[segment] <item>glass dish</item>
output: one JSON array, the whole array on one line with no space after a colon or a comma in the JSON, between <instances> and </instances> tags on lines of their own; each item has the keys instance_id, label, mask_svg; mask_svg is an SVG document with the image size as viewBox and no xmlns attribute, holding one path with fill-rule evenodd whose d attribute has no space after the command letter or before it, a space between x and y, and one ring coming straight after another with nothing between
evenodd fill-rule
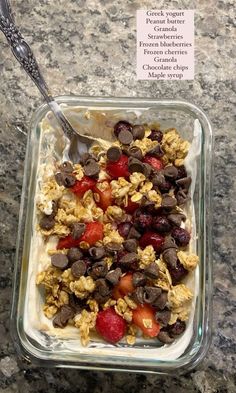
<instances>
[{"instance_id":1,"label":"glass dish","mask_svg":"<svg viewBox=\"0 0 236 393\"><path fill-rule=\"evenodd\" d=\"M36 188L39 163L43 161L45 145L40 125L45 116L53 123L53 116L47 114L49 108L44 104L34 113L28 138L23 187L19 223L15 268L14 292L13 297L11 319L11 327L13 339L21 356L30 363L49 366L107 370L162 373L183 372L195 367L205 355L209 346L211 322L212 265L211 256L211 186L212 152L213 147L211 126L205 114L194 105L183 101L160 101L151 99L99 98L74 97L58 97L57 100L76 128L83 122L82 126L86 133L101 137L104 114L106 118L133 120L138 116L141 123L158 121L162 128L176 127L182 137L192 142L197 131L198 137L196 164L196 182L193 198L195 213L196 251L201 261L194 277L195 294L193 311L187 329L182 338L170 346L176 355L168 353L168 346L163 346L145 341L137 343L131 348L124 344L115 346L93 342L87 347L74 348L75 339L49 336L41 330L39 336L29 334L30 319L25 312L31 307L29 294L27 290L31 274L30 267L30 257L32 250L31 238L33 231L34 219L34 199ZM58 136L57 140L52 139L52 154L56 155L62 148L60 144L60 131L55 123L54 125ZM97 130L91 126L90 113L97 113L101 123Z\"/></svg>"}]
</instances>

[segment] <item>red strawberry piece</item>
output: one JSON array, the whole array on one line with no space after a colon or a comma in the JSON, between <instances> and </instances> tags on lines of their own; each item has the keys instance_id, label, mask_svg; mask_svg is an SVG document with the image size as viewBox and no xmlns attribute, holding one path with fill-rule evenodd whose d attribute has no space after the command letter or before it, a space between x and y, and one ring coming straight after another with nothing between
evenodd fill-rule
<instances>
[{"instance_id":1,"label":"red strawberry piece","mask_svg":"<svg viewBox=\"0 0 236 393\"><path fill-rule=\"evenodd\" d=\"M96 323L96 329L99 334L107 341L114 344L121 340L124 336L126 331L126 323L124 319L115 312L114 308L111 307L99 312L97 316Z\"/></svg>"},{"instance_id":2,"label":"red strawberry piece","mask_svg":"<svg viewBox=\"0 0 236 393\"><path fill-rule=\"evenodd\" d=\"M131 199L128 199L128 203L126 207L124 207L125 212L129 214L133 214L138 207L139 209L139 204L135 202L132 202Z\"/></svg>"},{"instance_id":3,"label":"red strawberry piece","mask_svg":"<svg viewBox=\"0 0 236 393\"><path fill-rule=\"evenodd\" d=\"M99 195L99 202L97 202L97 205L105 211L106 211L107 208L112 205L112 191L110 186L109 183L105 182L107 183L107 187L100 187L100 185L104 185L105 183L104 181L103 183L99 183L94 187L93 191Z\"/></svg>"},{"instance_id":4,"label":"red strawberry piece","mask_svg":"<svg viewBox=\"0 0 236 393\"><path fill-rule=\"evenodd\" d=\"M155 316L155 312L153 308L149 305L145 304L143 305L138 305L138 307L134 310L133 311L133 315L132 319L133 323L141 329L144 334L150 337L155 337L159 334L160 328L160 324L156 321Z\"/></svg>"},{"instance_id":5,"label":"red strawberry piece","mask_svg":"<svg viewBox=\"0 0 236 393\"><path fill-rule=\"evenodd\" d=\"M150 231L149 231L142 235L142 236L139 241L140 246L143 248L144 248L149 245L152 245L155 251L160 252L161 250L161 248L164 242L164 237L154 232Z\"/></svg>"},{"instance_id":6,"label":"red strawberry piece","mask_svg":"<svg viewBox=\"0 0 236 393\"><path fill-rule=\"evenodd\" d=\"M117 179L120 177L127 177L129 176L128 165L128 158L126 155L122 154L118 161L114 162L108 162L107 166L106 167L107 172L112 178L113 179Z\"/></svg>"},{"instance_id":7,"label":"red strawberry piece","mask_svg":"<svg viewBox=\"0 0 236 393\"><path fill-rule=\"evenodd\" d=\"M80 181L76 181L75 185L69 189L77 195L79 196L83 196L85 192L91 189L93 190L94 186L96 185L96 181L87 176L84 176Z\"/></svg>"},{"instance_id":8,"label":"red strawberry piece","mask_svg":"<svg viewBox=\"0 0 236 393\"><path fill-rule=\"evenodd\" d=\"M99 222L91 222L86 224L86 228L85 231L81 237L77 239L75 239L70 235L60 239L57 246L57 249L70 248L74 247L78 247L81 241L87 242L90 246L91 246L95 244L95 243L103 238L103 224Z\"/></svg>"},{"instance_id":9,"label":"red strawberry piece","mask_svg":"<svg viewBox=\"0 0 236 393\"><path fill-rule=\"evenodd\" d=\"M133 275L132 273L128 273L123 276L120 279L117 285L114 287L113 292L113 296L116 300L120 298L122 298L130 293L132 293L135 289L133 285Z\"/></svg>"},{"instance_id":10,"label":"red strawberry piece","mask_svg":"<svg viewBox=\"0 0 236 393\"><path fill-rule=\"evenodd\" d=\"M148 164L152 166L155 170L159 171L160 170L164 168L163 164L161 160L155 157L150 155L146 155L143 160L143 162Z\"/></svg>"}]
</instances>

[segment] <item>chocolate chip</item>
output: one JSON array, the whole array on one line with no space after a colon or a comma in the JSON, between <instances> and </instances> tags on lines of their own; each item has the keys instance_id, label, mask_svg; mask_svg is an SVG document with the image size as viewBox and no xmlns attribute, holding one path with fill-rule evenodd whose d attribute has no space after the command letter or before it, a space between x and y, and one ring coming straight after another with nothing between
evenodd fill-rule
<instances>
[{"instance_id":1,"label":"chocolate chip","mask_svg":"<svg viewBox=\"0 0 236 393\"><path fill-rule=\"evenodd\" d=\"M175 206L176 208L177 202L176 198L171 196L167 194L163 194L161 204L161 206L167 210L172 210Z\"/></svg>"},{"instance_id":2,"label":"chocolate chip","mask_svg":"<svg viewBox=\"0 0 236 393\"><path fill-rule=\"evenodd\" d=\"M191 184L192 180L190 176L187 176L189 177L182 178L178 180L176 180L176 184L185 191L187 192L188 191Z\"/></svg>"},{"instance_id":3,"label":"chocolate chip","mask_svg":"<svg viewBox=\"0 0 236 393\"><path fill-rule=\"evenodd\" d=\"M152 166L147 163L142 164L144 165L144 170L143 172L146 178L149 178L151 175L153 171L153 170Z\"/></svg>"},{"instance_id":4,"label":"chocolate chip","mask_svg":"<svg viewBox=\"0 0 236 393\"><path fill-rule=\"evenodd\" d=\"M63 172L67 173L71 173L73 172L73 168L72 164L68 161L66 161L62 163L59 167L60 171Z\"/></svg>"},{"instance_id":5,"label":"chocolate chip","mask_svg":"<svg viewBox=\"0 0 236 393\"><path fill-rule=\"evenodd\" d=\"M84 169L84 174L89 177L95 177L99 174L100 170L100 168L97 162L93 159L89 159L83 169Z\"/></svg>"},{"instance_id":6,"label":"chocolate chip","mask_svg":"<svg viewBox=\"0 0 236 393\"><path fill-rule=\"evenodd\" d=\"M155 319L163 325L161 326L167 326L170 320L171 316L171 311L169 310L164 310L162 311L157 311L155 315Z\"/></svg>"},{"instance_id":7,"label":"chocolate chip","mask_svg":"<svg viewBox=\"0 0 236 393\"><path fill-rule=\"evenodd\" d=\"M158 266L155 262L151 262L153 263L150 263L147 267L144 272L146 276L152 279L154 279L158 278L159 274L159 270Z\"/></svg>"},{"instance_id":8,"label":"chocolate chip","mask_svg":"<svg viewBox=\"0 0 236 393\"><path fill-rule=\"evenodd\" d=\"M155 202L148 200L149 199L145 196L143 196L141 202L141 206L143 206L148 213L153 213L155 210Z\"/></svg>"},{"instance_id":9,"label":"chocolate chip","mask_svg":"<svg viewBox=\"0 0 236 393\"><path fill-rule=\"evenodd\" d=\"M133 146L129 148L126 153L127 153L128 156L135 158L139 160L142 160L143 156L141 149L136 146Z\"/></svg>"},{"instance_id":10,"label":"chocolate chip","mask_svg":"<svg viewBox=\"0 0 236 393\"><path fill-rule=\"evenodd\" d=\"M177 178L178 174L178 172L177 168L172 165L168 166L167 165L164 169L164 176L168 178L169 179L173 179L173 180Z\"/></svg>"},{"instance_id":11,"label":"chocolate chip","mask_svg":"<svg viewBox=\"0 0 236 393\"><path fill-rule=\"evenodd\" d=\"M145 303L152 304L154 304L156 300L161 294L162 291L161 288L148 286L145 286L144 289L144 294L143 298Z\"/></svg>"},{"instance_id":12,"label":"chocolate chip","mask_svg":"<svg viewBox=\"0 0 236 393\"><path fill-rule=\"evenodd\" d=\"M85 262L81 260L82 261L77 261L72 264L71 268L71 272L75 278L80 278L80 277L85 275L86 271L86 264Z\"/></svg>"},{"instance_id":13,"label":"chocolate chip","mask_svg":"<svg viewBox=\"0 0 236 393\"><path fill-rule=\"evenodd\" d=\"M75 313L80 313L85 307L86 309L86 300L84 299L80 299L77 297L76 297L74 293L70 294L69 295L69 305Z\"/></svg>"},{"instance_id":14,"label":"chocolate chip","mask_svg":"<svg viewBox=\"0 0 236 393\"><path fill-rule=\"evenodd\" d=\"M165 344L169 344L173 342L174 340L174 339L170 337L168 333L165 331L163 331L161 330L157 337L159 341Z\"/></svg>"},{"instance_id":15,"label":"chocolate chip","mask_svg":"<svg viewBox=\"0 0 236 393\"><path fill-rule=\"evenodd\" d=\"M80 158L80 164L83 166L87 164L90 159L91 161L91 159L95 161L97 161L97 159L93 154L89 153L85 152L87 153L83 153Z\"/></svg>"},{"instance_id":16,"label":"chocolate chip","mask_svg":"<svg viewBox=\"0 0 236 393\"><path fill-rule=\"evenodd\" d=\"M153 177L152 176L151 180L154 186L158 186L159 187L161 185L165 182L165 178L163 174L163 172L159 171L160 172L155 173Z\"/></svg>"},{"instance_id":17,"label":"chocolate chip","mask_svg":"<svg viewBox=\"0 0 236 393\"><path fill-rule=\"evenodd\" d=\"M122 152L120 148L119 147L113 146L114 147L110 147L107 151L107 157L109 161L114 162L118 161L120 159Z\"/></svg>"},{"instance_id":18,"label":"chocolate chip","mask_svg":"<svg viewBox=\"0 0 236 393\"><path fill-rule=\"evenodd\" d=\"M56 328L61 328L65 327L69 319L73 318L75 313L73 309L69 306L67 305L63 305L60 310L55 317L53 321L53 326Z\"/></svg>"},{"instance_id":19,"label":"chocolate chip","mask_svg":"<svg viewBox=\"0 0 236 393\"><path fill-rule=\"evenodd\" d=\"M121 131L130 131L128 132L132 131L132 125L128 122L124 120L122 120L120 121L119 122L115 124L114 129L114 134L115 134L117 138L118 136Z\"/></svg>"},{"instance_id":20,"label":"chocolate chip","mask_svg":"<svg viewBox=\"0 0 236 393\"><path fill-rule=\"evenodd\" d=\"M125 254L122 258L121 258L119 262L122 264L127 265L131 265L135 263L136 261L137 263L138 258L138 254L137 254L133 252Z\"/></svg>"},{"instance_id":21,"label":"chocolate chip","mask_svg":"<svg viewBox=\"0 0 236 393\"><path fill-rule=\"evenodd\" d=\"M167 292L162 292L157 298L153 304L153 306L157 307L158 309L163 310L165 308L167 301Z\"/></svg>"},{"instance_id":22,"label":"chocolate chip","mask_svg":"<svg viewBox=\"0 0 236 393\"><path fill-rule=\"evenodd\" d=\"M89 250L89 254L92 258L94 260L98 260L104 257L105 255L105 251L104 247L91 247Z\"/></svg>"},{"instance_id":23,"label":"chocolate chip","mask_svg":"<svg viewBox=\"0 0 236 393\"><path fill-rule=\"evenodd\" d=\"M52 266L53 266L62 270L66 269L68 265L69 261L67 256L63 254L53 254L51 258L51 262Z\"/></svg>"},{"instance_id":24,"label":"chocolate chip","mask_svg":"<svg viewBox=\"0 0 236 393\"><path fill-rule=\"evenodd\" d=\"M96 291L93 293L93 297L96 302L101 305L105 304L110 298L111 294L110 293L104 296L99 293L100 292Z\"/></svg>"},{"instance_id":25,"label":"chocolate chip","mask_svg":"<svg viewBox=\"0 0 236 393\"><path fill-rule=\"evenodd\" d=\"M55 222L54 218L50 215L50 216L45 215L40 219L39 224L40 228L45 230L49 230L53 228L55 224Z\"/></svg>"},{"instance_id":26,"label":"chocolate chip","mask_svg":"<svg viewBox=\"0 0 236 393\"><path fill-rule=\"evenodd\" d=\"M138 139L143 139L145 135L145 127L142 125L135 125L134 127L133 125L132 131L131 131L133 135L133 137L135 140Z\"/></svg>"},{"instance_id":27,"label":"chocolate chip","mask_svg":"<svg viewBox=\"0 0 236 393\"><path fill-rule=\"evenodd\" d=\"M142 286L146 284L146 278L144 274L140 272L134 272L133 274L132 281L133 284L135 288L136 287Z\"/></svg>"},{"instance_id":28,"label":"chocolate chip","mask_svg":"<svg viewBox=\"0 0 236 393\"><path fill-rule=\"evenodd\" d=\"M61 319L61 315L59 311L54 318L53 320L53 324L54 328L63 328L66 326L62 323Z\"/></svg>"},{"instance_id":29,"label":"chocolate chip","mask_svg":"<svg viewBox=\"0 0 236 393\"><path fill-rule=\"evenodd\" d=\"M122 272L120 268L115 268L117 269L108 272L105 277L107 281L109 281L112 285L116 285L119 281L120 276L121 278Z\"/></svg>"},{"instance_id":30,"label":"chocolate chip","mask_svg":"<svg viewBox=\"0 0 236 393\"><path fill-rule=\"evenodd\" d=\"M114 242L110 242L106 244L105 247L106 250L111 253L115 253L123 250L123 248L122 244Z\"/></svg>"},{"instance_id":31,"label":"chocolate chip","mask_svg":"<svg viewBox=\"0 0 236 393\"><path fill-rule=\"evenodd\" d=\"M137 250L138 243L137 240L133 239L130 239L126 240L123 244L126 251L131 252L136 252Z\"/></svg>"},{"instance_id":32,"label":"chocolate chip","mask_svg":"<svg viewBox=\"0 0 236 393\"><path fill-rule=\"evenodd\" d=\"M85 231L86 227L86 224L82 223L73 223L72 226L72 235L73 239L78 239L82 236Z\"/></svg>"},{"instance_id":33,"label":"chocolate chip","mask_svg":"<svg viewBox=\"0 0 236 393\"><path fill-rule=\"evenodd\" d=\"M72 263L76 261L77 261L83 257L83 253L77 248L73 248L75 247L71 248L70 248L67 254L67 256L69 260L70 263Z\"/></svg>"},{"instance_id":34,"label":"chocolate chip","mask_svg":"<svg viewBox=\"0 0 236 393\"><path fill-rule=\"evenodd\" d=\"M186 190L179 190L176 195L177 202L179 206L180 206L184 204L190 199L185 191Z\"/></svg>"},{"instance_id":35,"label":"chocolate chip","mask_svg":"<svg viewBox=\"0 0 236 393\"><path fill-rule=\"evenodd\" d=\"M91 269L89 273L89 274L92 278L96 280L96 279L105 277L108 272L108 267L106 262L104 261L99 261L93 264Z\"/></svg>"},{"instance_id":36,"label":"chocolate chip","mask_svg":"<svg viewBox=\"0 0 236 393\"><path fill-rule=\"evenodd\" d=\"M173 214L169 214L167 218L168 218L169 221L173 224L177 226L180 226L182 222L183 219L183 222L186 218L187 217L183 214L181 213L171 213Z\"/></svg>"},{"instance_id":37,"label":"chocolate chip","mask_svg":"<svg viewBox=\"0 0 236 393\"><path fill-rule=\"evenodd\" d=\"M118 139L122 144L126 145L129 145L133 140L133 136L131 132L129 131L123 130L119 133L118 138Z\"/></svg>"},{"instance_id":38,"label":"chocolate chip","mask_svg":"<svg viewBox=\"0 0 236 393\"><path fill-rule=\"evenodd\" d=\"M164 260L167 264L167 265L172 267L175 268L176 266L177 261L178 257L177 256L177 252L175 248L169 248L164 251L162 255Z\"/></svg>"},{"instance_id":39,"label":"chocolate chip","mask_svg":"<svg viewBox=\"0 0 236 393\"><path fill-rule=\"evenodd\" d=\"M165 239L164 244L162 246L162 251L167 250L165 249L173 248L177 249L177 246L175 242L174 238L170 237L172 236L167 236Z\"/></svg>"},{"instance_id":40,"label":"chocolate chip","mask_svg":"<svg viewBox=\"0 0 236 393\"><path fill-rule=\"evenodd\" d=\"M163 157L164 153L160 145L159 144L149 150L148 153L149 154L153 156L158 158Z\"/></svg>"},{"instance_id":41,"label":"chocolate chip","mask_svg":"<svg viewBox=\"0 0 236 393\"><path fill-rule=\"evenodd\" d=\"M62 185L68 188L72 187L75 183L76 181L76 177L74 175L66 173L60 172L59 172L55 174L55 179L58 184L58 185L62 186Z\"/></svg>"},{"instance_id":42,"label":"chocolate chip","mask_svg":"<svg viewBox=\"0 0 236 393\"><path fill-rule=\"evenodd\" d=\"M182 178L187 177L187 173L186 169L184 165L182 165L177 168L178 170L178 174L177 179L181 179Z\"/></svg>"},{"instance_id":43,"label":"chocolate chip","mask_svg":"<svg viewBox=\"0 0 236 393\"><path fill-rule=\"evenodd\" d=\"M140 239L141 235L135 228L136 227L131 227L131 228L127 237L127 239L138 239L136 240Z\"/></svg>"},{"instance_id":44,"label":"chocolate chip","mask_svg":"<svg viewBox=\"0 0 236 393\"><path fill-rule=\"evenodd\" d=\"M128 168L130 173L138 172L139 173L144 173L145 168L143 163L137 159L132 157L130 157L128 163Z\"/></svg>"},{"instance_id":45,"label":"chocolate chip","mask_svg":"<svg viewBox=\"0 0 236 393\"><path fill-rule=\"evenodd\" d=\"M96 291L98 291L99 292L101 296L106 296L111 293L110 287L108 285L105 280L101 278L96 281Z\"/></svg>"},{"instance_id":46,"label":"chocolate chip","mask_svg":"<svg viewBox=\"0 0 236 393\"><path fill-rule=\"evenodd\" d=\"M136 303L143 304L144 302L144 288L141 286L139 286L139 288L138 286L132 294L131 297Z\"/></svg>"}]
</instances>

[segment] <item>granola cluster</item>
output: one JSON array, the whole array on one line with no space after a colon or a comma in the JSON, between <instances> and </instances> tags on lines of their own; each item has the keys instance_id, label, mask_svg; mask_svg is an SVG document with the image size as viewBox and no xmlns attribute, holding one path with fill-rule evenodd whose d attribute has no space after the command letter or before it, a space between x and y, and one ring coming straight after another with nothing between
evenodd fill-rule
<instances>
[{"instance_id":1,"label":"granola cluster","mask_svg":"<svg viewBox=\"0 0 236 393\"><path fill-rule=\"evenodd\" d=\"M176 129L160 130L158 125L133 125L125 121L119 121L114 127L114 133L117 139L112 145L105 149L100 146L93 146L90 152L83 155L79 163L75 164L68 162L56 163L53 172L49 172L42 184L37 201L38 223L37 229L43 237L46 245L54 235L58 237L57 249L48 249L52 264L37 274L36 284L45 287L45 302L43 311L47 318L51 319L55 328L61 329L70 324L78 328L82 345L88 345L91 335L96 332L109 342L115 343L125 336L127 344L134 345L137 336L141 331L145 338L156 338L163 343L170 344L176 337L184 332L191 307L193 293L182 280L198 265L198 256L189 252L190 233L185 227L185 207L189 200L189 190L191 179L186 172L184 161L189 149L189 142L181 138Z\"/></svg>"}]
</instances>

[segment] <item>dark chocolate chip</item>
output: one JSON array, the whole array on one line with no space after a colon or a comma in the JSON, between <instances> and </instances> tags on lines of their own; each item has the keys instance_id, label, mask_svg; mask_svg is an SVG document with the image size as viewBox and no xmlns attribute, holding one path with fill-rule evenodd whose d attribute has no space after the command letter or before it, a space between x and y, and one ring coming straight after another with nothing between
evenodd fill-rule
<instances>
[{"instance_id":1,"label":"dark chocolate chip","mask_svg":"<svg viewBox=\"0 0 236 393\"><path fill-rule=\"evenodd\" d=\"M131 252L136 252L137 250L138 243L136 239L129 239L127 240L126 240L123 244L126 251Z\"/></svg>"},{"instance_id":2,"label":"dark chocolate chip","mask_svg":"<svg viewBox=\"0 0 236 393\"><path fill-rule=\"evenodd\" d=\"M68 161L66 161L62 163L59 167L60 171L66 173L71 173L73 172L73 168L72 164Z\"/></svg>"},{"instance_id":3,"label":"dark chocolate chip","mask_svg":"<svg viewBox=\"0 0 236 393\"><path fill-rule=\"evenodd\" d=\"M157 279L159 275L159 270L158 265L154 262L153 262L149 264L146 268L144 272L146 276L152 279Z\"/></svg>"},{"instance_id":4,"label":"dark chocolate chip","mask_svg":"<svg viewBox=\"0 0 236 393\"><path fill-rule=\"evenodd\" d=\"M143 139L145 135L145 127L142 125L135 125L134 127L133 125L132 131L131 131L133 135L133 137L135 140L138 139Z\"/></svg>"},{"instance_id":5,"label":"dark chocolate chip","mask_svg":"<svg viewBox=\"0 0 236 393\"><path fill-rule=\"evenodd\" d=\"M177 250L174 248L169 248L164 251L162 255L164 260L167 264L169 266L170 266L174 268L176 267L177 259L178 259L177 254Z\"/></svg>"},{"instance_id":6,"label":"dark chocolate chip","mask_svg":"<svg viewBox=\"0 0 236 393\"><path fill-rule=\"evenodd\" d=\"M49 230L53 228L55 224L55 222L54 218L50 215L50 216L45 215L40 219L39 224L40 228L45 230Z\"/></svg>"},{"instance_id":7,"label":"dark chocolate chip","mask_svg":"<svg viewBox=\"0 0 236 393\"><path fill-rule=\"evenodd\" d=\"M162 251L167 250L165 249L173 248L177 249L177 246L175 242L174 238L170 237L172 236L167 236L165 239L164 244L162 246Z\"/></svg>"},{"instance_id":8,"label":"dark chocolate chip","mask_svg":"<svg viewBox=\"0 0 236 393\"><path fill-rule=\"evenodd\" d=\"M182 222L183 219L183 222L186 218L186 216L184 214L180 213L173 213L168 215L168 220L173 224L177 226L180 226Z\"/></svg>"},{"instance_id":9,"label":"dark chocolate chip","mask_svg":"<svg viewBox=\"0 0 236 393\"><path fill-rule=\"evenodd\" d=\"M133 136L131 132L129 131L123 130L119 133L118 138L118 139L122 144L126 145L129 145L133 140Z\"/></svg>"},{"instance_id":10,"label":"dark chocolate chip","mask_svg":"<svg viewBox=\"0 0 236 393\"><path fill-rule=\"evenodd\" d=\"M69 294L69 305L75 313L80 313L85 307L86 309L86 299L80 299L73 293L71 294Z\"/></svg>"},{"instance_id":11,"label":"dark chocolate chip","mask_svg":"<svg viewBox=\"0 0 236 393\"><path fill-rule=\"evenodd\" d=\"M160 145L159 144L149 150L148 153L149 154L153 156L158 158L163 157L164 153Z\"/></svg>"},{"instance_id":12,"label":"dark chocolate chip","mask_svg":"<svg viewBox=\"0 0 236 393\"><path fill-rule=\"evenodd\" d=\"M167 194L163 194L162 199L161 206L167 210L172 210L175 206L176 208L177 202L176 198L171 196Z\"/></svg>"},{"instance_id":13,"label":"dark chocolate chip","mask_svg":"<svg viewBox=\"0 0 236 393\"><path fill-rule=\"evenodd\" d=\"M142 164L144 165L144 170L143 172L146 178L147 178L152 175L153 170L152 166L147 163Z\"/></svg>"},{"instance_id":14,"label":"dark chocolate chip","mask_svg":"<svg viewBox=\"0 0 236 393\"><path fill-rule=\"evenodd\" d=\"M161 323L162 326L167 326L170 320L171 316L171 311L169 310L164 310L162 311L157 311L155 315L155 317L157 321L157 322Z\"/></svg>"},{"instance_id":15,"label":"dark chocolate chip","mask_svg":"<svg viewBox=\"0 0 236 393\"><path fill-rule=\"evenodd\" d=\"M151 179L152 182L154 186L158 186L158 187L165 182L165 178L162 171L159 171L158 173L157 171Z\"/></svg>"},{"instance_id":16,"label":"dark chocolate chip","mask_svg":"<svg viewBox=\"0 0 236 393\"><path fill-rule=\"evenodd\" d=\"M137 303L143 304L144 302L144 288L142 286L138 286L140 287L137 287L133 293L132 292L131 298Z\"/></svg>"},{"instance_id":17,"label":"dark chocolate chip","mask_svg":"<svg viewBox=\"0 0 236 393\"><path fill-rule=\"evenodd\" d=\"M80 277L85 275L86 271L86 264L82 259L81 261L77 261L73 263L71 267L71 271L74 277L76 278L80 278Z\"/></svg>"},{"instance_id":18,"label":"dark chocolate chip","mask_svg":"<svg viewBox=\"0 0 236 393\"><path fill-rule=\"evenodd\" d=\"M72 235L73 239L78 239L82 236L85 231L86 227L86 224L82 223L73 223L72 226Z\"/></svg>"},{"instance_id":19,"label":"dark chocolate chip","mask_svg":"<svg viewBox=\"0 0 236 393\"><path fill-rule=\"evenodd\" d=\"M119 134L119 133L124 130L125 131L132 131L132 125L128 122L124 120L122 120L120 121L119 122L115 124L114 129L114 134L115 134L117 138Z\"/></svg>"},{"instance_id":20,"label":"dark chocolate chip","mask_svg":"<svg viewBox=\"0 0 236 393\"><path fill-rule=\"evenodd\" d=\"M94 260L98 260L104 257L105 255L105 251L104 247L91 247L89 250L89 254L92 258Z\"/></svg>"},{"instance_id":21,"label":"dark chocolate chip","mask_svg":"<svg viewBox=\"0 0 236 393\"><path fill-rule=\"evenodd\" d=\"M190 176L187 177L183 178L182 178L178 180L176 180L176 184L181 188L187 192L188 191L191 184L192 180Z\"/></svg>"},{"instance_id":22,"label":"dark chocolate chip","mask_svg":"<svg viewBox=\"0 0 236 393\"><path fill-rule=\"evenodd\" d=\"M173 342L174 340L174 339L170 337L168 333L165 331L163 331L161 330L157 337L159 341L165 344L169 344Z\"/></svg>"},{"instance_id":23,"label":"dark chocolate chip","mask_svg":"<svg viewBox=\"0 0 236 393\"><path fill-rule=\"evenodd\" d=\"M164 169L164 176L167 178L172 180L176 179L178 175L178 171L176 167L172 165L168 166L167 165Z\"/></svg>"},{"instance_id":24,"label":"dark chocolate chip","mask_svg":"<svg viewBox=\"0 0 236 393\"><path fill-rule=\"evenodd\" d=\"M121 258L119 262L122 264L127 265L131 265L135 263L136 261L137 263L138 258L138 254L137 254L133 252L125 254L122 258Z\"/></svg>"},{"instance_id":25,"label":"dark chocolate chip","mask_svg":"<svg viewBox=\"0 0 236 393\"><path fill-rule=\"evenodd\" d=\"M145 286L144 289L144 297L143 295L144 302L150 304L154 304L157 299L161 294L162 291L161 288L148 286Z\"/></svg>"},{"instance_id":26,"label":"dark chocolate chip","mask_svg":"<svg viewBox=\"0 0 236 393\"><path fill-rule=\"evenodd\" d=\"M91 177L95 177L99 174L100 170L100 168L97 162L93 159L89 159L83 169L84 169L84 174L87 176Z\"/></svg>"},{"instance_id":27,"label":"dark chocolate chip","mask_svg":"<svg viewBox=\"0 0 236 393\"><path fill-rule=\"evenodd\" d=\"M76 177L74 175L66 173L60 172L59 172L55 174L55 178L58 185L62 186L62 185L68 188L72 187L75 183L76 181Z\"/></svg>"},{"instance_id":28,"label":"dark chocolate chip","mask_svg":"<svg viewBox=\"0 0 236 393\"><path fill-rule=\"evenodd\" d=\"M68 305L63 305L60 310L55 317L53 321L53 326L56 328L61 328L65 327L68 321L73 318L75 313L73 309Z\"/></svg>"},{"instance_id":29,"label":"dark chocolate chip","mask_svg":"<svg viewBox=\"0 0 236 393\"><path fill-rule=\"evenodd\" d=\"M99 261L93 264L91 269L89 273L89 274L92 278L96 280L96 279L105 277L108 272L108 267L106 262L104 261Z\"/></svg>"},{"instance_id":30,"label":"dark chocolate chip","mask_svg":"<svg viewBox=\"0 0 236 393\"><path fill-rule=\"evenodd\" d=\"M187 194L188 193L184 191L186 190L179 190L176 195L177 202L179 206L180 206L184 204L190 199Z\"/></svg>"},{"instance_id":31,"label":"dark chocolate chip","mask_svg":"<svg viewBox=\"0 0 236 393\"><path fill-rule=\"evenodd\" d=\"M177 168L178 170L178 174L177 179L181 179L182 178L187 177L187 173L186 169L184 165L182 165Z\"/></svg>"},{"instance_id":32,"label":"dark chocolate chip","mask_svg":"<svg viewBox=\"0 0 236 393\"><path fill-rule=\"evenodd\" d=\"M131 157L130 156L128 163L128 168L130 173L138 172L139 173L144 173L145 168L143 163L139 160L135 158Z\"/></svg>"},{"instance_id":33,"label":"dark chocolate chip","mask_svg":"<svg viewBox=\"0 0 236 393\"><path fill-rule=\"evenodd\" d=\"M107 281L109 281L112 285L116 285L119 281L120 276L121 278L122 272L120 268L115 268L117 269L108 272L105 277Z\"/></svg>"},{"instance_id":34,"label":"dark chocolate chip","mask_svg":"<svg viewBox=\"0 0 236 393\"><path fill-rule=\"evenodd\" d=\"M107 151L107 157L109 161L114 162L118 161L120 159L122 152L120 148L119 147L113 146L114 147L110 147Z\"/></svg>"},{"instance_id":35,"label":"dark chocolate chip","mask_svg":"<svg viewBox=\"0 0 236 393\"><path fill-rule=\"evenodd\" d=\"M123 248L122 244L114 242L110 242L105 245L106 252L107 250L110 253L115 253L123 250Z\"/></svg>"},{"instance_id":36,"label":"dark chocolate chip","mask_svg":"<svg viewBox=\"0 0 236 393\"><path fill-rule=\"evenodd\" d=\"M133 282L134 287L144 286L146 283L146 278L144 274L140 272L134 272L133 275L132 280L132 284Z\"/></svg>"},{"instance_id":37,"label":"dark chocolate chip","mask_svg":"<svg viewBox=\"0 0 236 393\"><path fill-rule=\"evenodd\" d=\"M138 239L136 240L140 239L141 235L135 228L136 227L131 227L131 228L127 237L127 239Z\"/></svg>"},{"instance_id":38,"label":"dark chocolate chip","mask_svg":"<svg viewBox=\"0 0 236 393\"><path fill-rule=\"evenodd\" d=\"M93 154L89 153L85 152L87 153L83 153L80 158L80 163L82 166L86 165L89 161L89 160L93 159L91 160L97 161L97 159Z\"/></svg>"},{"instance_id":39,"label":"dark chocolate chip","mask_svg":"<svg viewBox=\"0 0 236 393\"><path fill-rule=\"evenodd\" d=\"M52 266L53 266L62 270L66 269L68 265L69 261L67 256L63 254L53 254L51 258L51 262Z\"/></svg>"},{"instance_id":40,"label":"dark chocolate chip","mask_svg":"<svg viewBox=\"0 0 236 393\"><path fill-rule=\"evenodd\" d=\"M150 136L148 138L152 140L153 142L154 140L159 142L160 143L162 141L163 135L162 131L158 129L152 129L151 132Z\"/></svg>"},{"instance_id":41,"label":"dark chocolate chip","mask_svg":"<svg viewBox=\"0 0 236 393\"><path fill-rule=\"evenodd\" d=\"M73 247L68 250L67 256L69 260L70 263L72 263L76 261L77 261L83 257L83 253L77 248L75 248Z\"/></svg>"},{"instance_id":42,"label":"dark chocolate chip","mask_svg":"<svg viewBox=\"0 0 236 393\"><path fill-rule=\"evenodd\" d=\"M111 293L110 287L109 286L106 282L105 279L101 278L99 278L96 282L96 291L98 291L99 292L101 296L106 296Z\"/></svg>"},{"instance_id":43,"label":"dark chocolate chip","mask_svg":"<svg viewBox=\"0 0 236 393\"><path fill-rule=\"evenodd\" d=\"M127 151L127 155L131 157L135 158L139 160L142 160L143 156L141 149L136 146L134 146L130 147Z\"/></svg>"},{"instance_id":44,"label":"dark chocolate chip","mask_svg":"<svg viewBox=\"0 0 236 393\"><path fill-rule=\"evenodd\" d=\"M155 301L155 303L153 303L154 306L161 310L163 310L165 308L167 301L167 292L162 292Z\"/></svg>"}]
</instances>

